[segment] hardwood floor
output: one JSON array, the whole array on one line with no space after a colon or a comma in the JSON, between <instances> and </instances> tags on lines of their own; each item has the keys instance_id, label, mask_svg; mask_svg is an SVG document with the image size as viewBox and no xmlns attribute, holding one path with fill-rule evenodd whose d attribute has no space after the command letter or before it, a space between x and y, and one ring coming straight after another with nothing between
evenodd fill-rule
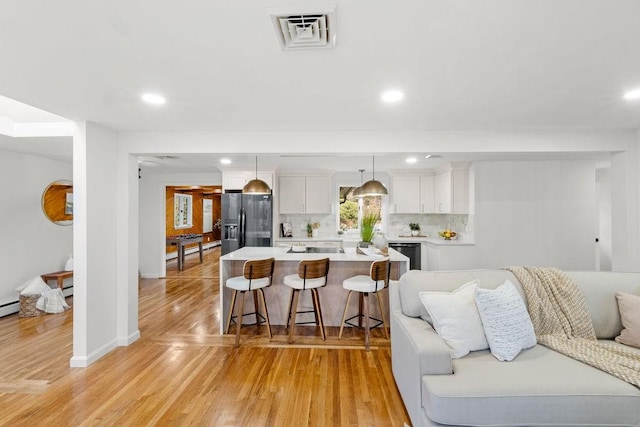
<instances>
[{"instance_id":1,"label":"hardwood floor","mask_svg":"<svg viewBox=\"0 0 640 427\"><path fill-rule=\"evenodd\" d=\"M329 328L326 343L316 337L314 327L299 327L295 333L303 335L295 344L288 345L283 327L275 327L273 340L269 340L263 327L242 327L241 348L234 348L234 336L218 336L218 267L219 247L205 251L205 262L200 265L197 255L188 256L183 271L177 271L174 260L168 263L167 279L141 280L139 302L139 324L141 339L127 347L119 347L87 368L69 368L72 351L72 311L33 318L20 318L14 314L0 319L0 425L28 425L113 425L306 426L342 425L347 426L401 426L409 420L391 374L390 346L380 329L372 330L372 351L364 352L363 331L346 330L342 340L337 340L338 328Z\"/></svg>"}]
</instances>

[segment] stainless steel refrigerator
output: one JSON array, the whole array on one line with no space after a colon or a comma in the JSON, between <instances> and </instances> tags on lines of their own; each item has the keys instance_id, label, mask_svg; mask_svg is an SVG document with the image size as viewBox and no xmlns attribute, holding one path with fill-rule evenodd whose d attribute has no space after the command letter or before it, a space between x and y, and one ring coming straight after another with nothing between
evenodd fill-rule
<instances>
[{"instance_id":1,"label":"stainless steel refrigerator","mask_svg":"<svg viewBox=\"0 0 640 427\"><path fill-rule=\"evenodd\" d=\"M272 246L272 195L257 195L237 193L224 193L221 198L222 220L222 256L245 246Z\"/></svg>"}]
</instances>

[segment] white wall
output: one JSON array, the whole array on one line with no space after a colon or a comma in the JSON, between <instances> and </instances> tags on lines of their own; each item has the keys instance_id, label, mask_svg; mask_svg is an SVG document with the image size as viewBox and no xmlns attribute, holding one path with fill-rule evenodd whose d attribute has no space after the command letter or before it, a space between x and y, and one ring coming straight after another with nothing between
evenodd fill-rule
<instances>
[{"instance_id":1,"label":"white wall","mask_svg":"<svg viewBox=\"0 0 640 427\"><path fill-rule=\"evenodd\" d=\"M591 161L528 161L506 162L483 161L475 163L475 232L479 259L478 266L484 268L497 268L511 265L552 266L568 270L593 270L595 265L596 209L595 163Z\"/></svg>"},{"instance_id":2,"label":"white wall","mask_svg":"<svg viewBox=\"0 0 640 427\"><path fill-rule=\"evenodd\" d=\"M161 175L142 173L142 177L139 181L139 269L142 277L147 278L163 277L166 271L165 254L165 245L166 223L165 213L166 207L166 186L193 185L222 185L222 176L220 172L214 171L212 166L212 173L184 174L165 174Z\"/></svg>"},{"instance_id":3,"label":"white wall","mask_svg":"<svg viewBox=\"0 0 640 427\"><path fill-rule=\"evenodd\" d=\"M51 182L58 180L72 180L72 163L54 160L42 157L0 150L0 228L0 234L3 240L0 250L0 271L4 272L0 285L0 305L9 304L0 309L0 314L9 314L18 311L18 295L15 289L31 278L46 273L62 270L68 255L73 252L72 246L73 230L72 226L63 226L57 225L48 220L41 208L42 193Z\"/></svg>"}]
</instances>

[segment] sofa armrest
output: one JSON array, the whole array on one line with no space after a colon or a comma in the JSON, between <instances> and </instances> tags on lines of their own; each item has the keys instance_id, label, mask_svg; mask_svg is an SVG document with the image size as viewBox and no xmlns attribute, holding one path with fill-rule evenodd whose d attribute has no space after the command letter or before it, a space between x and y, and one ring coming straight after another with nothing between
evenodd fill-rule
<instances>
[{"instance_id":1,"label":"sofa armrest","mask_svg":"<svg viewBox=\"0 0 640 427\"><path fill-rule=\"evenodd\" d=\"M419 424L421 405L421 381L423 376L429 374L453 374L453 365L449 347L428 323L419 318L414 318L403 315L401 311L397 309L391 312L391 333L392 367L393 375L410 417L414 426Z\"/></svg>"}]
</instances>

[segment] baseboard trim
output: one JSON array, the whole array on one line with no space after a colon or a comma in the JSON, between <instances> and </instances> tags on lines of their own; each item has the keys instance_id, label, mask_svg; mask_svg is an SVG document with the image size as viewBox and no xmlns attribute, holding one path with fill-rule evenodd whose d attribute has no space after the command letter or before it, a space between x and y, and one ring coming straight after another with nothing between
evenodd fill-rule
<instances>
[{"instance_id":1,"label":"baseboard trim","mask_svg":"<svg viewBox=\"0 0 640 427\"><path fill-rule=\"evenodd\" d=\"M105 345L86 356L73 356L70 360L70 367L87 367L108 353L114 349L118 346L117 340L113 340Z\"/></svg>"},{"instance_id":2,"label":"baseboard trim","mask_svg":"<svg viewBox=\"0 0 640 427\"><path fill-rule=\"evenodd\" d=\"M118 339L118 346L128 346L133 343L139 339L141 335L139 330L136 330L135 332L131 334L127 337Z\"/></svg>"},{"instance_id":3,"label":"baseboard trim","mask_svg":"<svg viewBox=\"0 0 640 427\"><path fill-rule=\"evenodd\" d=\"M221 246L221 241L211 241L213 242L203 243L203 250L205 250L209 249L213 247ZM189 248L185 250L185 255L187 255L199 252L199 247L194 247L196 248ZM171 253L165 255L165 260L169 260L178 258L177 257L177 252L171 252Z\"/></svg>"}]
</instances>

